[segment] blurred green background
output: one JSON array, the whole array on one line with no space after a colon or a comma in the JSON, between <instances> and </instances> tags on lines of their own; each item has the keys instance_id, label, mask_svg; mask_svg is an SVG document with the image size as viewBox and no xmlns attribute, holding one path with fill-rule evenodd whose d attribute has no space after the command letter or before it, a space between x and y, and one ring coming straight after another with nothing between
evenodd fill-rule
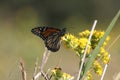
<instances>
[{"instance_id":1,"label":"blurred green background","mask_svg":"<svg viewBox=\"0 0 120 80\"><path fill-rule=\"evenodd\" d=\"M44 49L44 41L31 33L31 29L38 26L51 26L61 28L65 27L67 28L67 32L77 35L78 33L87 29L91 29L93 23L96 18L98 21L98 23L96 27L97 30L106 30L107 27L120 8L120 0L0 0L0 80L21 80L21 75L19 67L19 59L21 58L24 60L26 69L28 74L28 79L31 79L33 72L34 64L37 57L39 58L39 63L41 63L42 53L43 55ZM73 51L67 49L62 45L61 44L61 49L57 52L56 53L52 53L50 57L49 58L46 68L53 68L57 66L59 66L66 72L71 74L72 75L76 75L76 74L78 70L78 64L79 60L77 56L75 55ZM110 48L109 52L111 55L111 61L108 68L107 72L105 76L105 80L113 80L114 75L120 72L120 39ZM120 17L110 34L111 38L111 39L109 43L110 44L115 40L120 33Z\"/></svg>"}]
</instances>

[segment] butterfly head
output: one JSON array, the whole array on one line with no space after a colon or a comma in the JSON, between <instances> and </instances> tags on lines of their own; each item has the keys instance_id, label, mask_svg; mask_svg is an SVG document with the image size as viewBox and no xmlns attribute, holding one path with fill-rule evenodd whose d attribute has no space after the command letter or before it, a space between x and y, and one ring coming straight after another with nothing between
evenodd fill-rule
<instances>
[{"instance_id":1,"label":"butterfly head","mask_svg":"<svg viewBox=\"0 0 120 80\"><path fill-rule=\"evenodd\" d=\"M38 35L41 33L41 28L37 27L38 28L33 28L31 31L33 34Z\"/></svg>"}]
</instances>

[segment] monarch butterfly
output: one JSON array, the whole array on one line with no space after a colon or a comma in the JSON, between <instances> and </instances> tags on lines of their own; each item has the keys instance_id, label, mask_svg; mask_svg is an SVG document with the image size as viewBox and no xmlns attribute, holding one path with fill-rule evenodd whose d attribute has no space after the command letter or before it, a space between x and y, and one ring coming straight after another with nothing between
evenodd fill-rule
<instances>
[{"instance_id":1,"label":"monarch butterfly","mask_svg":"<svg viewBox=\"0 0 120 80\"><path fill-rule=\"evenodd\" d=\"M66 28L64 28L61 30L56 28L50 27L35 27L37 28L33 28L31 31L32 33L38 36L44 40L45 45L47 48L49 50L53 52L55 52L59 50L61 41L61 37L65 34L66 30Z\"/></svg>"}]
</instances>

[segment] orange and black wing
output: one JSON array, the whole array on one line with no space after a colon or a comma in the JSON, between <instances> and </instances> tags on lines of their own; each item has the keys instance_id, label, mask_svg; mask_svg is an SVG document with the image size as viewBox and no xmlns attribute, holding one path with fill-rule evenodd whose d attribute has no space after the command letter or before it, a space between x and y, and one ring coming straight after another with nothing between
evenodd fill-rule
<instances>
[{"instance_id":1,"label":"orange and black wing","mask_svg":"<svg viewBox=\"0 0 120 80\"><path fill-rule=\"evenodd\" d=\"M65 28L61 30L55 28L49 27L36 27L38 28L33 28L31 31L32 33L40 37L44 40L45 44L45 45L47 48L49 50L53 52L55 52L59 50L61 41L61 37L65 34L66 30Z\"/></svg>"},{"instance_id":2,"label":"orange and black wing","mask_svg":"<svg viewBox=\"0 0 120 80\"><path fill-rule=\"evenodd\" d=\"M46 40L48 37L49 36L53 34L54 33L59 33L61 31L59 29L50 27L35 27L37 28L33 28L31 31L32 33L40 37L44 40Z\"/></svg>"},{"instance_id":3,"label":"orange and black wing","mask_svg":"<svg viewBox=\"0 0 120 80\"><path fill-rule=\"evenodd\" d=\"M55 34L54 34L50 36L49 36L45 42L45 44L49 51L50 49L53 53L54 52L58 51L60 47L61 37L59 35Z\"/></svg>"},{"instance_id":4,"label":"orange and black wing","mask_svg":"<svg viewBox=\"0 0 120 80\"><path fill-rule=\"evenodd\" d=\"M59 50L61 42L61 38L65 33L66 29L65 28L63 29L58 33L53 33L52 35L48 36L48 37L45 42L45 44L48 49L48 50L52 50L50 51L55 52Z\"/></svg>"}]
</instances>

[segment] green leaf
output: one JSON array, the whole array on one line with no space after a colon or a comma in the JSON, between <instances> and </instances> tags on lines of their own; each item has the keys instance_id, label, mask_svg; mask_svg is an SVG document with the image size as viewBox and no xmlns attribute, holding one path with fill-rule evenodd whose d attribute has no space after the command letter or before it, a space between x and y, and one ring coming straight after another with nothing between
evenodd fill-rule
<instances>
[{"instance_id":1,"label":"green leaf","mask_svg":"<svg viewBox=\"0 0 120 80\"><path fill-rule=\"evenodd\" d=\"M109 34L116 22L120 15L120 9L118 12L111 22L106 31L104 35L100 41L99 42L97 47L96 47L91 55L91 56L86 64L86 66L83 72L84 72L83 75L85 76L87 72L90 68L92 65L92 64L94 61L97 55L100 51L100 48L103 44L106 38Z\"/></svg>"}]
</instances>

